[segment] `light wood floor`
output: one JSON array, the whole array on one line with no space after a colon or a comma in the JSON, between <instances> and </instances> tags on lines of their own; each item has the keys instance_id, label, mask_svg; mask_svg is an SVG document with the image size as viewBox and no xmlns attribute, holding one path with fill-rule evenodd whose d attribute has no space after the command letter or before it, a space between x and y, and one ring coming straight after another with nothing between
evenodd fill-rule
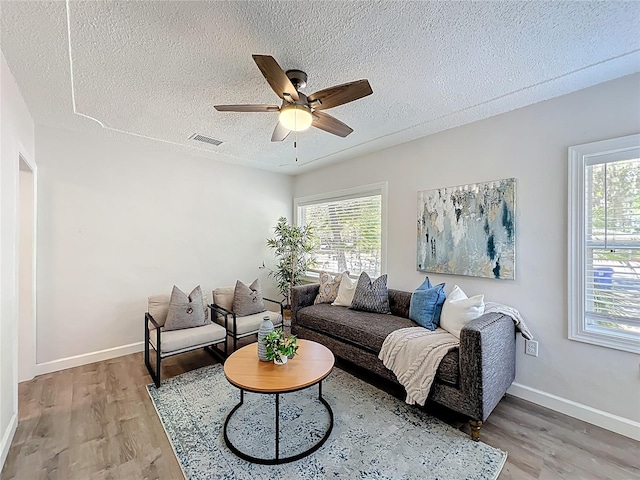
<instances>
[{"instance_id":1,"label":"light wood floor","mask_svg":"<svg viewBox=\"0 0 640 480\"><path fill-rule=\"evenodd\" d=\"M142 353L127 356L37 377L19 386L19 425L0 479L53 480L142 479L183 479L181 471L145 388L151 380L143 364ZM508 460L499 479L578 479L583 480L596 479L629 480L640 479L640 443L516 398L508 396L503 399L482 428L482 441L508 452ZM214 359L203 350L173 357L163 362L163 377L167 378L195 368L215 363ZM444 412L436 412L437 416L453 425L468 429L461 419Z\"/></svg>"}]
</instances>

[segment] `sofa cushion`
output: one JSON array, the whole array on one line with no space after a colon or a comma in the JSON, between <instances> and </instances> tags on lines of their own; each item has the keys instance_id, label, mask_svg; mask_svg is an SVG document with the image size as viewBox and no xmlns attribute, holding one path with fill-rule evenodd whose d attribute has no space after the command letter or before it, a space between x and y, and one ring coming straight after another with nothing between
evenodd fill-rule
<instances>
[{"instance_id":1,"label":"sofa cushion","mask_svg":"<svg viewBox=\"0 0 640 480\"><path fill-rule=\"evenodd\" d=\"M178 351L185 350L218 342L224 342L226 337L226 332L224 328L214 323L206 325L187 329L173 330L169 331L161 330L161 354L165 355L169 353L174 353ZM153 346L157 349L156 340L156 330L150 331L150 340Z\"/></svg>"},{"instance_id":2,"label":"sofa cushion","mask_svg":"<svg viewBox=\"0 0 640 480\"><path fill-rule=\"evenodd\" d=\"M359 278L351 305L350 309L374 313L391 314L388 298L387 279L387 274L382 275L373 281L366 272L362 272Z\"/></svg>"},{"instance_id":3,"label":"sofa cushion","mask_svg":"<svg viewBox=\"0 0 640 480\"><path fill-rule=\"evenodd\" d=\"M436 381L440 381L455 387L457 387L459 383L459 349L457 348L447 353L441 362L436 373Z\"/></svg>"},{"instance_id":4,"label":"sofa cushion","mask_svg":"<svg viewBox=\"0 0 640 480\"><path fill-rule=\"evenodd\" d=\"M352 310L347 307L324 304L318 304L299 309L296 316L296 324L307 328L312 329L366 348L377 353L379 352L386 337L391 332L401 328L416 327L415 323L409 319L388 314L370 313L365 313Z\"/></svg>"},{"instance_id":5,"label":"sofa cushion","mask_svg":"<svg viewBox=\"0 0 640 480\"><path fill-rule=\"evenodd\" d=\"M409 313L411 296L412 294L410 292L400 291L401 290L388 289L389 304L392 315L402 317L409 318Z\"/></svg>"},{"instance_id":6,"label":"sofa cushion","mask_svg":"<svg viewBox=\"0 0 640 480\"><path fill-rule=\"evenodd\" d=\"M265 316L269 317L275 327L282 326L282 317L279 312L267 311L262 312L246 316L236 316L237 335L242 335L257 332L262 321ZM232 316L228 314L228 323L227 327L228 331L233 333L234 326ZM216 316L215 322L223 326L225 325L225 320L224 316Z\"/></svg>"}]
</instances>

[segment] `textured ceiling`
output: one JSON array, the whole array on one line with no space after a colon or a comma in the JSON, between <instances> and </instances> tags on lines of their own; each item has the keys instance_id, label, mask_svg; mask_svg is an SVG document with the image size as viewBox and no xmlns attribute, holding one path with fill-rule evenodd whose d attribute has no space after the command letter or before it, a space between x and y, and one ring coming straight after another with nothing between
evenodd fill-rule
<instances>
[{"instance_id":1,"label":"textured ceiling","mask_svg":"<svg viewBox=\"0 0 640 480\"><path fill-rule=\"evenodd\" d=\"M640 67L640 4L636 2L427 2L288 2L78 1L62 2L1 2L1 48L37 123L85 131L106 128L135 135L143 142L164 142L165 147L220 160L292 174L380 149L639 71ZM251 54L272 54L284 69L302 69L310 76L304 92L308 94L334 85L364 78L368 79L374 92L371 96L327 111L355 130L344 139L316 129L298 133L298 164L293 147L294 134L282 143L271 143L270 137L277 120L277 113L230 113L214 111L213 104L280 103L254 63ZM196 132L225 142L217 148L187 139Z\"/></svg>"}]
</instances>

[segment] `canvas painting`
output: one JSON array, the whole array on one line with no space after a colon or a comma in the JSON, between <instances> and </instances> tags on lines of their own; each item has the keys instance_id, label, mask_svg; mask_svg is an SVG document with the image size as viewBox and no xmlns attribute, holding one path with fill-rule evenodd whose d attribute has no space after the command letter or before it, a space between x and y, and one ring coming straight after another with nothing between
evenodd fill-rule
<instances>
[{"instance_id":1,"label":"canvas painting","mask_svg":"<svg viewBox=\"0 0 640 480\"><path fill-rule=\"evenodd\" d=\"M511 178L488 182L422 191L418 192L417 247L417 267L419 271L501 279L515 279L515 220L516 180Z\"/></svg>"}]
</instances>

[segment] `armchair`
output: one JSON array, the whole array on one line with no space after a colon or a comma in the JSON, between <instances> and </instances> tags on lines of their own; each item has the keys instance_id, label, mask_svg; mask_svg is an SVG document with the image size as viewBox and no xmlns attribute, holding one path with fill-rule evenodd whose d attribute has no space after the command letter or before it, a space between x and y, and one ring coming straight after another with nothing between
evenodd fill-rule
<instances>
[{"instance_id":1,"label":"armchair","mask_svg":"<svg viewBox=\"0 0 640 480\"><path fill-rule=\"evenodd\" d=\"M163 327L166 321L171 295L157 295L148 297L148 310L145 314L145 341L144 358L145 364L157 388L161 386L161 359L201 348L216 356L223 361L226 356L227 348L227 338L225 328L216 323L211 323L201 326L176 330L165 331ZM150 362L150 349L155 350L155 373ZM225 343L223 352L216 345Z\"/></svg>"},{"instance_id":2,"label":"armchair","mask_svg":"<svg viewBox=\"0 0 640 480\"><path fill-rule=\"evenodd\" d=\"M281 327L283 324L283 306L281 302L265 298L263 300L273 303L279 306L279 313L267 310L262 312L244 316L240 316L233 312L233 304L235 287L232 286L213 289L213 294L214 303L210 305L212 319L225 328L227 336L233 340L233 352L237 349L238 339L253 335L257 335L259 327L264 317L268 316L274 325L274 327Z\"/></svg>"}]
</instances>

